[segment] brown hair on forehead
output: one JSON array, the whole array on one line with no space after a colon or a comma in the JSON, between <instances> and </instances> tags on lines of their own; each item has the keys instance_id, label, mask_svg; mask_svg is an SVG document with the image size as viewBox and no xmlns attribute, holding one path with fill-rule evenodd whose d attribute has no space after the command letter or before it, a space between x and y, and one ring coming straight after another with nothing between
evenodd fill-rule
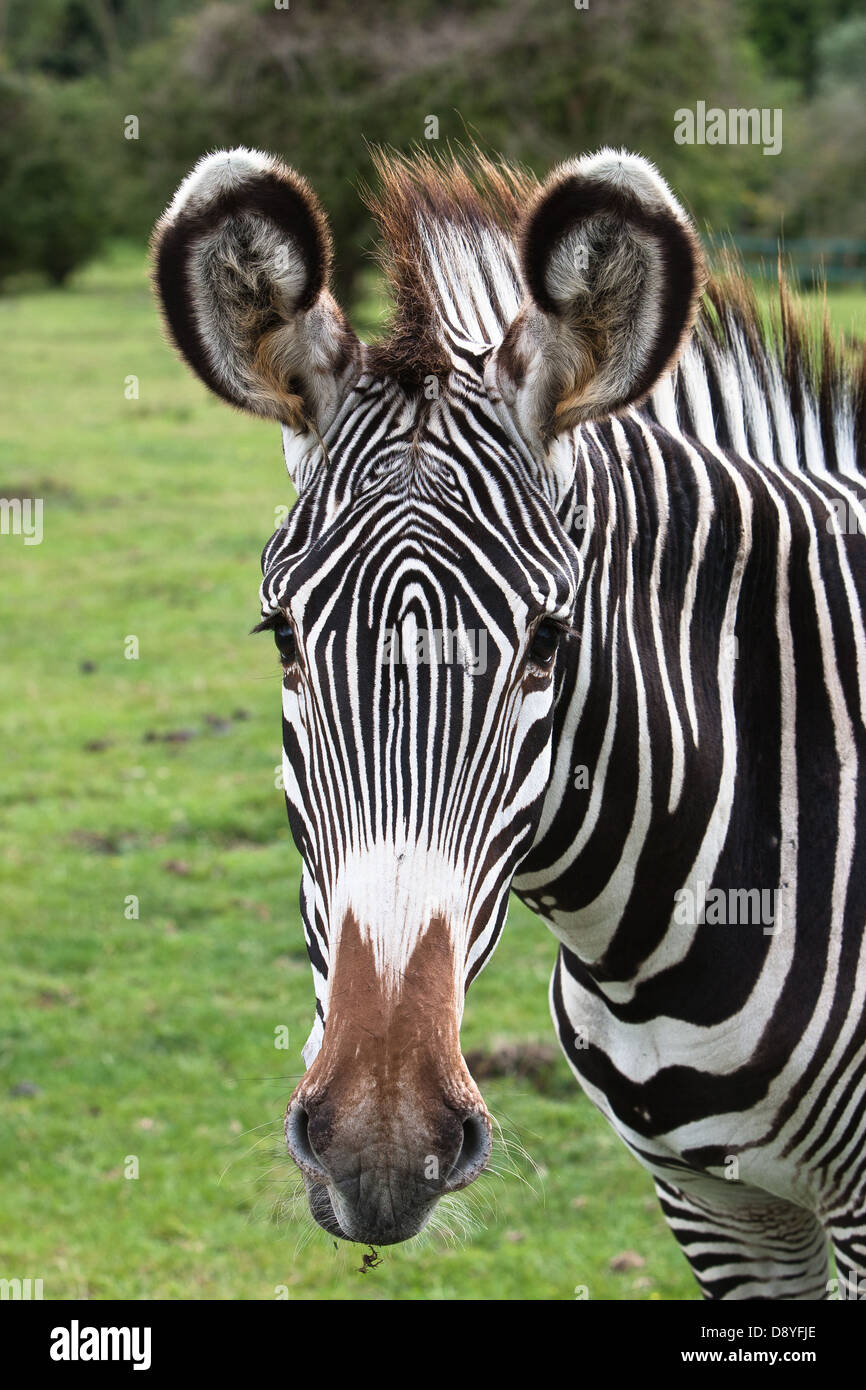
<instances>
[{"instance_id":1,"label":"brown hair on forehead","mask_svg":"<svg viewBox=\"0 0 866 1390\"><path fill-rule=\"evenodd\" d=\"M395 377L405 389L418 390L426 376L447 374L452 362L441 330L450 306L439 302L431 258L436 257L436 270L465 290L468 275L481 279L488 302L497 314L503 334L514 311L500 303L496 280L505 274L520 297L515 241L516 231L523 209L539 185L534 175L526 170L495 162L473 147L435 157L423 149L408 155L378 148L371 153L379 184L378 192L365 187L361 194L378 224L381 238L379 257L395 305L384 342L372 350L373 370ZM449 265L443 253L443 232L452 235L455 253L460 246L473 257L471 263Z\"/></svg>"},{"instance_id":2,"label":"brown hair on forehead","mask_svg":"<svg viewBox=\"0 0 866 1390\"><path fill-rule=\"evenodd\" d=\"M517 250L521 229L541 195L541 184L530 170L490 159L474 146L458 146L439 156L421 148L408 155L379 147L371 152L379 190L362 188L362 195L379 226L381 241L378 253L394 303L386 340L369 350L371 370L396 379L405 390L418 392L427 376L446 376L452 364L443 328L450 306L440 301L433 269L465 293L470 293L469 280L480 281L505 335L515 315L500 304L496 286L511 281L520 299L527 293L518 268ZM817 392L824 443L832 443L835 402L847 395L854 420L857 457L866 449L866 352L846 353L832 340L825 324L824 334L812 335L780 268L779 302L769 329L742 264L732 252L721 255L718 272L710 278L698 322L698 340L713 341L725 351L744 339L760 379L771 362L779 364L796 418L806 409L804 393L807 383ZM447 257L448 232L455 233L451 265ZM520 362L515 361L515 377L520 378Z\"/></svg>"}]
</instances>

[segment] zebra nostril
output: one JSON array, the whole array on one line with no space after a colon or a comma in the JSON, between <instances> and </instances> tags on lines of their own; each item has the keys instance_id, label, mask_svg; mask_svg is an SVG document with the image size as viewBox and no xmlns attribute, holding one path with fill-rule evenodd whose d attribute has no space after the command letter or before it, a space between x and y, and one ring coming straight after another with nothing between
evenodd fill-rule
<instances>
[{"instance_id":1,"label":"zebra nostril","mask_svg":"<svg viewBox=\"0 0 866 1390\"><path fill-rule=\"evenodd\" d=\"M461 1148L446 1180L446 1190L451 1190L468 1185L485 1167L489 1159L491 1148L491 1134L489 1122L485 1116L478 1114L471 1114L464 1120Z\"/></svg>"},{"instance_id":2,"label":"zebra nostril","mask_svg":"<svg viewBox=\"0 0 866 1390\"><path fill-rule=\"evenodd\" d=\"M287 1144L291 1155L302 1169L312 1170L317 1175L322 1177L326 1176L322 1163L316 1154L309 1136L309 1115L303 1103L297 1100L292 1103L287 1115L285 1130Z\"/></svg>"}]
</instances>

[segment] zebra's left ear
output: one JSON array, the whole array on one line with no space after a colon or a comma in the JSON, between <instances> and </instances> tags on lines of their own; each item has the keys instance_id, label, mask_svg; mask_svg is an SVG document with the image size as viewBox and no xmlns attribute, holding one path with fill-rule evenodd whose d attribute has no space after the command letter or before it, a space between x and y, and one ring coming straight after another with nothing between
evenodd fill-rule
<instances>
[{"instance_id":1,"label":"zebra's left ear","mask_svg":"<svg viewBox=\"0 0 866 1390\"><path fill-rule=\"evenodd\" d=\"M325 216L312 189L296 172L272 156L244 147L203 157L181 185L154 231L155 285L172 339L188 364L209 388L233 405L305 432L310 426L323 433L336 410L360 356L360 344L328 289L332 241Z\"/></svg>"},{"instance_id":2,"label":"zebra's left ear","mask_svg":"<svg viewBox=\"0 0 866 1390\"><path fill-rule=\"evenodd\" d=\"M487 379L512 409L522 433L531 441L545 444L580 423L614 414L643 399L678 358L696 316L706 274L698 238L689 220L654 167L640 156L604 149L598 154L563 164L550 175L524 218L520 238L521 265L529 295L488 364Z\"/></svg>"}]
</instances>

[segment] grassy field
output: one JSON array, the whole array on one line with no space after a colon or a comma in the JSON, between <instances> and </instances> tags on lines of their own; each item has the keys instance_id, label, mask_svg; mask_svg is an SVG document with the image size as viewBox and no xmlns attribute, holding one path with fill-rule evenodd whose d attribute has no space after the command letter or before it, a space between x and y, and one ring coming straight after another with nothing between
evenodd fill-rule
<instances>
[{"instance_id":1,"label":"grassy field","mask_svg":"<svg viewBox=\"0 0 866 1390\"><path fill-rule=\"evenodd\" d=\"M297 911L298 867L275 777L279 756L279 677L270 639L245 636L258 617L259 552L289 496L276 427L242 418L208 397L163 344L141 257L121 251L62 291L0 299L0 375L6 399L0 496L44 498L43 542L3 535L1 718L5 761L0 800L4 961L0 990L0 1277L43 1278L45 1298L147 1299L571 1299L578 1284L594 1299L683 1299L697 1296L690 1274L657 1210L650 1183L580 1092L553 1047L545 991L555 952L552 936L516 902L497 957L469 995L464 1049L485 1054L488 1070L516 1056L518 1075L493 1076L483 1090L514 1148L472 1189L476 1228L456 1244L438 1234L385 1253L382 1266L359 1278L360 1250L335 1246L295 1204L296 1182L281 1143L281 1118L312 1017L313 991ZM275 1048L275 1029L288 1028L289 1051ZM863 330L863 297L849 308ZM633 1250L644 1263L615 1259Z\"/></svg>"}]
</instances>

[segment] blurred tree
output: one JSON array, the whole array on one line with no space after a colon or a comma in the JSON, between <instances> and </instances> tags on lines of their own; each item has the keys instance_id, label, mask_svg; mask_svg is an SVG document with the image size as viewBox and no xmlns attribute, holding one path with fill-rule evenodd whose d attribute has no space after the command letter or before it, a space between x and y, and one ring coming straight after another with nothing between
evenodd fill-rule
<instances>
[{"instance_id":1,"label":"blurred tree","mask_svg":"<svg viewBox=\"0 0 866 1390\"><path fill-rule=\"evenodd\" d=\"M383 7L378 0L296 0L280 9L270 0L240 0L203 4L190 0L45 0L37 7L20 0L6 0L7 48L19 70L53 74L40 88L40 101L63 115L46 137L66 168L77 144L99 176L91 181L105 231L142 239L190 166L208 149L241 143L272 149L300 167L314 182L335 227L338 286L348 300L374 235L355 188L370 169L367 142L443 149L448 142L470 139L543 172L560 159L603 144L628 146L654 158L700 220L720 230L778 232L783 213L802 230L823 226L830 206L839 228L858 232L863 146L847 145L832 120L857 121L850 77L863 26L849 14L856 0L608 0L584 10L537 0L404 0L400 7ZM756 146L677 145L673 138L676 111L702 100L709 106L784 109L784 152L772 159ZM826 184L839 164L838 194L824 208L807 204L808 162L818 157ZM821 82L837 88L836 116ZM809 80L816 100L807 103L802 86ZM7 179L0 192L4 200L14 185ZM428 139L435 116L439 139ZM845 30L828 27L841 15Z\"/></svg>"},{"instance_id":2,"label":"blurred tree","mask_svg":"<svg viewBox=\"0 0 866 1390\"><path fill-rule=\"evenodd\" d=\"M857 87L866 92L866 14L861 14L833 27L820 36L817 47L817 85L822 92L827 93L838 87L847 85Z\"/></svg>"},{"instance_id":3,"label":"blurred tree","mask_svg":"<svg viewBox=\"0 0 866 1390\"><path fill-rule=\"evenodd\" d=\"M39 72L65 80L94 73L103 74L117 67L136 45L149 41L166 32L175 18L199 6L202 0L119 0L40 0L36 5L30 0L0 0L0 41L13 67L22 72Z\"/></svg>"},{"instance_id":4,"label":"blurred tree","mask_svg":"<svg viewBox=\"0 0 866 1390\"><path fill-rule=\"evenodd\" d=\"M793 114L788 126L799 158L778 180L778 196L784 199L786 210L785 230L792 235L815 234L830 236L866 237L866 169L863 162L866 151L866 16L845 20L823 34L817 48L816 97Z\"/></svg>"},{"instance_id":5,"label":"blurred tree","mask_svg":"<svg viewBox=\"0 0 866 1390\"><path fill-rule=\"evenodd\" d=\"M395 15L372 0L323 0L314 11L260 4L210 4L174 25L170 38L138 49L111 86L140 118L141 139L111 153L116 167L113 224L140 236L193 161L206 149L234 143L256 144L280 153L310 174L334 222L339 287L349 296L373 234L353 186L370 166L365 141L405 147L415 140L424 144L427 116L439 120L439 144L476 137L487 147L545 172L556 160L602 143L629 145L655 158L689 195L699 218L752 226L769 173L749 150L678 146L673 142L674 110L694 100L694 73L700 72L700 95L711 104L760 104L769 87L748 44L735 0L690 0L689 5L672 7L669 0L613 0L587 11L530 0L516 8L505 0L445 5L415 0Z\"/></svg>"},{"instance_id":6,"label":"blurred tree","mask_svg":"<svg viewBox=\"0 0 866 1390\"><path fill-rule=\"evenodd\" d=\"M862 0L744 0L749 16L748 28L769 68L779 76L793 79L801 85L806 94L813 94L816 85L821 37L830 26L862 9Z\"/></svg>"},{"instance_id":7,"label":"blurred tree","mask_svg":"<svg viewBox=\"0 0 866 1390\"><path fill-rule=\"evenodd\" d=\"M43 271L54 284L61 284L73 269L91 257L101 245L106 226L92 161L76 139L75 122L67 123L53 95L42 85L17 76L0 75L0 282L22 269Z\"/></svg>"}]
</instances>

